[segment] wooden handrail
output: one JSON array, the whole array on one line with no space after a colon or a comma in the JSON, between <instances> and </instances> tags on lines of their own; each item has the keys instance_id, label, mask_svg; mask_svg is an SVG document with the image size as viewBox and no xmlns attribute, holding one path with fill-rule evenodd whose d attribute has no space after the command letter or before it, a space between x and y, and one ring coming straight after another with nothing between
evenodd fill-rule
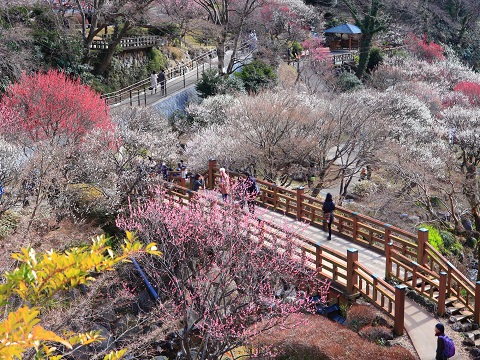
<instances>
[{"instance_id":1,"label":"wooden handrail","mask_svg":"<svg viewBox=\"0 0 480 360\"><path fill-rule=\"evenodd\" d=\"M321 245L317 244L312 240L305 237L297 233L288 233L280 242L275 244L282 246L275 248L279 251L283 251L282 247L286 249L289 245L289 242L297 247L292 249L294 260L303 262L308 268L317 269L318 274L333 281L338 285L347 288L349 283L349 273L354 273L356 281L352 284L354 288L373 301L374 304L385 311L397 321L400 316L403 324L403 313L396 316L393 311L393 307L396 301L402 301L396 299L396 293L394 288L383 280L374 275L364 266L357 261L354 262L354 269L350 269L349 261L347 256L334 249ZM191 191L186 188L176 184L170 184L167 188L167 193L181 199L183 205L184 194L191 194ZM286 230L276 224L266 220L261 219L262 228L266 234L277 235L282 233ZM272 246L269 242L267 237L263 236L263 240L267 246ZM403 332L403 326L397 326L396 331L400 333ZM370 286L372 286L372 292L368 291Z\"/></svg>"},{"instance_id":2,"label":"wooden handrail","mask_svg":"<svg viewBox=\"0 0 480 360\"><path fill-rule=\"evenodd\" d=\"M420 292L435 302L439 303L433 294L436 287L443 293L438 298L444 300L446 294L454 294L463 305L474 312L474 321L480 321L480 283L476 286L435 249L428 242L428 231L421 228L417 237L412 233L338 206L333 226L336 233L355 242L361 243L386 256L386 278L393 276L406 285L417 290L417 282L420 282ZM361 273L372 275L352 257L348 258L334 250L304 238L297 233L290 240L302 248L301 253L313 255L312 246L315 246L315 263L318 273L350 289L362 289L361 281L369 284L373 281ZM259 205L281 211L313 225L324 225L321 210L322 201L303 194L303 189L293 190L284 188L262 180L258 180L262 193L256 200ZM396 296L404 296L404 288L399 287L393 288L386 286L387 294L377 296ZM215 179L218 175L215 170L216 162L211 160L213 183L210 189L214 188ZM286 211L281 200L291 202ZM384 286L382 279L376 279L375 284ZM232 178L241 174L232 172ZM439 309L443 309L445 304L439 304ZM296 212L288 211L289 206ZM275 228L274 224L269 223L270 227ZM282 231L277 226L276 231ZM427 233L426 237L420 233ZM394 272L392 265L396 267Z\"/></svg>"}]
</instances>

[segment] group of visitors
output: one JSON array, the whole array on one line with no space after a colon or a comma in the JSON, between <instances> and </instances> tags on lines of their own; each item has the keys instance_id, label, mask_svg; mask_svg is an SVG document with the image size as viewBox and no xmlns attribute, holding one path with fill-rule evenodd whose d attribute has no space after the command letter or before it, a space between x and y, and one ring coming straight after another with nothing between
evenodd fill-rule
<instances>
[{"instance_id":1,"label":"group of visitors","mask_svg":"<svg viewBox=\"0 0 480 360\"><path fill-rule=\"evenodd\" d=\"M216 180L221 193L223 201L225 202L233 200L237 202L242 209L247 204L250 213L254 215L255 209L255 198L260 194L260 189L254 177L248 172L246 172L238 178L237 182L232 183L230 178L225 168L219 168L219 178Z\"/></svg>"},{"instance_id":2,"label":"group of visitors","mask_svg":"<svg viewBox=\"0 0 480 360\"><path fill-rule=\"evenodd\" d=\"M157 91L158 86L160 86L161 92L161 96L166 95L165 91L166 89L166 76L163 70L163 68L157 75L156 71L152 71L150 78L150 86L151 94L156 93Z\"/></svg>"}]
</instances>

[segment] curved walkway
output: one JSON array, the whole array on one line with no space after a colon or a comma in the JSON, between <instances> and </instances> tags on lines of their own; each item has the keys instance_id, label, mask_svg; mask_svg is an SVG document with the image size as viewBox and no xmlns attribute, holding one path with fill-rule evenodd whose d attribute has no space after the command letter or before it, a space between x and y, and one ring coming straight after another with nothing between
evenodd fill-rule
<instances>
[{"instance_id":1,"label":"curved walkway","mask_svg":"<svg viewBox=\"0 0 480 360\"><path fill-rule=\"evenodd\" d=\"M152 106L179 92L196 84L201 77L203 72L208 69L216 69L218 66L218 57L214 57L210 61L192 69L188 69L184 74L173 78L166 81L166 92L163 93L159 85L153 93L146 85L145 90L132 91L132 98L126 98L117 103L110 105L111 108L128 105L147 106ZM244 62L252 54L248 52L246 54L240 50L237 51L237 56L242 56ZM228 64L233 51L229 50L225 52L224 64Z\"/></svg>"},{"instance_id":2,"label":"curved walkway","mask_svg":"<svg viewBox=\"0 0 480 360\"><path fill-rule=\"evenodd\" d=\"M421 360L429 360L434 359L437 339L434 335L434 330L435 324L439 322L435 317L418 304L407 298L405 305L405 328ZM262 217L277 224L288 224L300 234L321 244L346 254L348 249L353 248L352 243L345 239L332 234L332 240L328 242L326 233L319 228L301 223L291 218L272 211L262 210ZM383 278L385 273L385 257L367 248L355 244L355 248L358 250L360 263L379 276ZM451 358L453 360L458 360L463 357L457 355Z\"/></svg>"}]
</instances>

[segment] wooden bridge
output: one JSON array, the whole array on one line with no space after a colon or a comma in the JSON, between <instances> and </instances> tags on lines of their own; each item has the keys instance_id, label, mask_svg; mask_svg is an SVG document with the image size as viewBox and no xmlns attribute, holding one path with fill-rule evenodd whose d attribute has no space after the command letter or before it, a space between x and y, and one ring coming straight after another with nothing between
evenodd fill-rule
<instances>
[{"instance_id":1,"label":"wooden bridge","mask_svg":"<svg viewBox=\"0 0 480 360\"><path fill-rule=\"evenodd\" d=\"M319 276L330 279L335 286L343 290L346 295L353 298L362 295L387 314L394 320L394 332L402 335L405 324L405 291L407 287L417 292L434 304L438 315L442 316L448 313L459 321L466 320L480 323L480 282L474 284L433 247L428 242L428 230L422 228L415 234L342 207L337 207L335 218L332 228L333 233L349 242L352 246L356 245L372 250L383 263L384 274L374 274L369 263L360 263L358 250L350 248L345 254L317 241L312 237L298 233L285 240L295 244L298 260L304 262L306 266L318 271ZM295 190L287 189L265 181L256 179L262 191L256 200L257 204L267 209L284 214L291 218L319 229L325 229L321 200L306 195L302 187ZM167 191L179 201L186 204L196 195L190 190L190 184L179 177L173 177L175 183ZM213 190L219 175L215 160L210 160L208 172L205 174L206 188ZM275 222L274 217L266 215L261 218L262 226L269 232L279 233L283 228ZM234 179L243 175L230 171L230 177ZM389 280L394 280L398 285L392 286Z\"/></svg>"}]
</instances>

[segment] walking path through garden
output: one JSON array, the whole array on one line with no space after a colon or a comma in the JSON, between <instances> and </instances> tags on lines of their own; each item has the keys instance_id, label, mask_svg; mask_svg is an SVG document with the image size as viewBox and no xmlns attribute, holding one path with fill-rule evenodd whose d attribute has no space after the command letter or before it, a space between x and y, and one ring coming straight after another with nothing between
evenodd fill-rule
<instances>
[{"instance_id":1,"label":"walking path through garden","mask_svg":"<svg viewBox=\"0 0 480 360\"><path fill-rule=\"evenodd\" d=\"M272 211L261 209L256 210L263 215L260 216L279 225L286 224L296 230L302 235L310 239L316 240L318 244L324 245L346 254L348 249L354 248L358 250L359 256L359 262L381 278L385 277L385 257L367 248L352 243L341 237L333 235L332 240L328 241L326 232L314 226L308 226L293 219ZM405 328L421 360L427 360L434 359L437 339L434 335L434 328L438 320L431 314L418 304L406 297L405 310ZM461 359L461 356L457 355L450 359ZM452 331L446 326L447 335ZM461 345L457 343L457 348Z\"/></svg>"},{"instance_id":2,"label":"walking path through garden","mask_svg":"<svg viewBox=\"0 0 480 360\"><path fill-rule=\"evenodd\" d=\"M152 106L179 92L196 84L201 77L203 72L208 69L217 69L218 65L218 57L216 57L211 59L208 63L202 64L197 67L191 68L187 68L184 74L177 76L166 81L166 93L162 92L161 86L157 87L156 91L149 90L148 85L144 89L132 91L132 98L125 95L123 100L110 106L113 108L126 105L141 106ZM232 51L228 49L225 53L224 65L228 64L232 55ZM243 59L252 55L248 52L239 51L236 56Z\"/></svg>"}]
</instances>

